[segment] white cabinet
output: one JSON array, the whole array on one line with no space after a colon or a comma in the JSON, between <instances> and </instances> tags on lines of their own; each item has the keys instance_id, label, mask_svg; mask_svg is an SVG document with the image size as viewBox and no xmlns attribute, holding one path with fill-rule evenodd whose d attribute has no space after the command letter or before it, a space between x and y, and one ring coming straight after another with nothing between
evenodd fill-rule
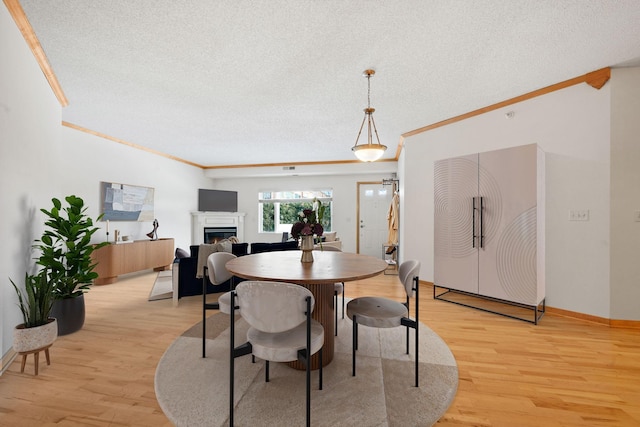
<instances>
[{"instance_id":1,"label":"white cabinet","mask_svg":"<svg viewBox=\"0 0 640 427\"><path fill-rule=\"evenodd\" d=\"M529 307L535 310L534 321L538 320L538 307L544 304L545 292L544 275L544 153L536 144L528 145L436 161L434 169L434 283L436 287L499 300Z\"/></svg>"}]
</instances>

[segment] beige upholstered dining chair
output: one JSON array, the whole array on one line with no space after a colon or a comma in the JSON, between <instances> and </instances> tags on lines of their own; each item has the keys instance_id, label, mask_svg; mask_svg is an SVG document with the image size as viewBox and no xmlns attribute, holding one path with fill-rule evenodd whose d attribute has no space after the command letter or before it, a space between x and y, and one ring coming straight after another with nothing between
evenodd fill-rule
<instances>
[{"instance_id":1,"label":"beige upholstered dining chair","mask_svg":"<svg viewBox=\"0 0 640 427\"><path fill-rule=\"evenodd\" d=\"M238 357L250 354L265 361L265 381L269 383L269 361L282 362L300 361L306 366L306 425L310 427L310 384L311 368L310 357L319 352L319 389L322 390L322 350L324 342L324 327L311 317L315 302L312 293L304 287L289 283L262 281L243 281L231 292L230 321L230 378L229 425L233 427L234 401L234 360ZM235 347L235 325L234 316L239 307L242 318L250 325L247 335L247 342Z\"/></svg>"},{"instance_id":2,"label":"beige upholstered dining chair","mask_svg":"<svg viewBox=\"0 0 640 427\"><path fill-rule=\"evenodd\" d=\"M338 296L342 294L342 319L344 319L345 309L345 295L344 290L345 286L344 282L336 282L334 285L334 303L335 323L334 321L335 329L334 335L337 336L338 334ZM315 250L328 251L334 251L341 252L341 249L334 246L325 245L321 245L321 248Z\"/></svg>"},{"instance_id":3,"label":"beige upholstered dining chair","mask_svg":"<svg viewBox=\"0 0 640 427\"><path fill-rule=\"evenodd\" d=\"M237 257L233 254L228 252L215 252L210 254L204 267L203 282L203 293L202 326L203 330L202 335L202 357L206 358L206 311L215 309L225 313L230 313L230 306L231 296L230 292L225 293L219 297L217 303L208 303L206 290L207 286L207 277L213 285L220 285L233 278L233 276L226 268L226 262ZM233 289L233 282L230 287Z\"/></svg>"},{"instance_id":4,"label":"beige upholstered dining chair","mask_svg":"<svg viewBox=\"0 0 640 427\"><path fill-rule=\"evenodd\" d=\"M358 324L377 328L390 328L400 326L406 326L406 353L409 354L409 328L415 329L415 386L418 387L418 369L419 349L418 345L419 327L418 315L419 307L419 277L420 263L416 260L408 260L401 264L399 270L399 279L404 288L406 295L406 302L402 303L381 297L360 297L347 302L347 316L353 321L352 350L352 376L356 375L356 352L358 345ZM415 319L409 318L409 303L411 297L415 302Z\"/></svg>"}]
</instances>

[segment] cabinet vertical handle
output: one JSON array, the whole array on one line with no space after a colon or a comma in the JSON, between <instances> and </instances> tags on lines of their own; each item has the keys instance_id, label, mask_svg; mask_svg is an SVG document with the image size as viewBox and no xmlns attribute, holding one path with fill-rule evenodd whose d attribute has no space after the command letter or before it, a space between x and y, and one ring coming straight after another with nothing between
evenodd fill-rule
<instances>
[{"instance_id":1,"label":"cabinet vertical handle","mask_svg":"<svg viewBox=\"0 0 640 427\"><path fill-rule=\"evenodd\" d=\"M476 247L475 243L476 235L476 197L472 197L472 247L474 248Z\"/></svg>"},{"instance_id":2,"label":"cabinet vertical handle","mask_svg":"<svg viewBox=\"0 0 640 427\"><path fill-rule=\"evenodd\" d=\"M480 229L480 248L484 248L484 231L483 220L484 202L484 198L485 197L481 196L479 197L480 201L479 215Z\"/></svg>"}]
</instances>

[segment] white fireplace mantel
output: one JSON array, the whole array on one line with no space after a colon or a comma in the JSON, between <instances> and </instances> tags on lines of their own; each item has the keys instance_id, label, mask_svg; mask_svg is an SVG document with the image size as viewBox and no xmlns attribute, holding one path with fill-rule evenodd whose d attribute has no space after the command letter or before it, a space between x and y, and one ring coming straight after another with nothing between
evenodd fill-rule
<instances>
[{"instance_id":1,"label":"white fireplace mantel","mask_svg":"<svg viewBox=\"0 0 640 427\"><path fill-rule=\"evenodd\" d=\"M237 212L192 212L192 245L204 244L204 227L237 227L237 237L240 242L244 242L244 221L245 213Z\"/></svg>"}]
</instances>

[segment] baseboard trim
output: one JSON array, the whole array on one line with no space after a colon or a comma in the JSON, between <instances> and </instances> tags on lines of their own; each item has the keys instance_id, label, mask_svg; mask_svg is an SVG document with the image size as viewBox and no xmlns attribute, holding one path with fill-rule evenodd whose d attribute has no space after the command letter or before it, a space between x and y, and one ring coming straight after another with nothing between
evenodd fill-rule
<instances>
[{"instance_id":1,"label":"baseboard trim","mask_svg":"<svg viewBox=\"0 0 640 427\"><path fill-rule=\"evenodd\" d=\"M547 306L547 312L566 317L587 321L604 325L610 326L610 319L578 312Z\"/></svg>"},{"instance_id":2,"label":"baseboard trim","mask_svg":"<svg viewBox=\"0 0 640 427\"><path fill-rule=\"evenodd\" d=\"M625 328L640 329L640 321L632 320L620 320L612 319L610 322L610 326L614 328Z\"/></svg>"},{"instance_id":3,"label":"baseboard trim","mask_svg":"<svg viewBox=\"0 0 640 427\"><path fill-rule=\"evenodd\" d=\"M636 320L626 320L610 319L578 312L553 307L546 305L546 314L553 314L576 319L600 324L614 328L625 328L640 329L640 321ZM421 280L419 284L433 287L434 284L431 282Z\"/></svg>"},{"instance_id":4,"label":"baseboard trim","mask_svg":"<svg viewBox=\"0 0 640 427\"><path fill-rule=\"evenodd\" d=\"M547 306L547 312L559 315L578 319L605 325L614 328L627 328L640 329L640 321L634 320L626 320L610 319L586 314L562 309Z\"/></svg>"},{"instance_id":5,"label":"baseboard trim","mask_svg":"<svg viewBox=\"0 0 640 427\"><path fill-rule=\"evenodd\" d=\"M0 362L0 376L2 375L11 364L17 355L17 353L11 348L2 358Z\"/></svg>"}]
</instances>

